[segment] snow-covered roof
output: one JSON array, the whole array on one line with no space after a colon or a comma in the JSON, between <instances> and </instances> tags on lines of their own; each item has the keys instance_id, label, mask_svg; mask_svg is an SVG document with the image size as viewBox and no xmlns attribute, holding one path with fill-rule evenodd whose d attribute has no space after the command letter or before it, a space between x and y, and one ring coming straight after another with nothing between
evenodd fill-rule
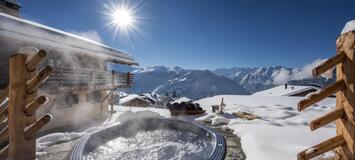
<instances>
[{"instance_id":1,"label":"snow-covered roof","mask_svg":"<svg viewBox=\"0 0 355 160\"><path fill-rule=\"evenodd\" d=\"M15 17L4 13L0 13L0 38L9 40L7 41L12 44L17 41L21 41L22 45L29 43L33 44L37 46L49 46L47 47L62 49L62 53L65 48L69 48L74 51L80 53L84 53L91 56L108 60L113 62L131 65L138 64L134 61L133 57L126 53L109 47L100 43L94 41L83 37L50 27L31 21Z\"/></svg>"},{"instance_id":2,"label":"snow-covered roof","mask_svg":"<svg viewBox=\"0 0 355 160\"><path fill-rule=\"evenodd\" d=\"M277 86L273 88L272 88L262 91L254 93L253 95L262 96L288 96L293 95L309 90L314 89L318 90L319 89L313 86L300 86L288 85L287 89L286 90L284 85L279 85L281 86Z\"/></svg>"},{"instance_id":3,"label":"snow-covered roof","mask_svg":"<svg viewBox=\"0 0 355 160\"><path fill-rule=\"evenodd\" d=\"M137 99L148 102L148 103L152 103L151 102L145 99L143 98L145 97L135 94L131 94L127 96L120 99L119 104L124 104L132 100Z\"/></svg>"},{"instance_id":4,"label":"snow-covered roof","mask_svg":"<svg viewBox=\"0 0 355 160\"><path fill-rule=\"evenodd\" d=\"M192 100L186 97L182 97L172 102L172 104L175 103L187 102L191 102Z\"/></svg>"},{"instance_id":5,"label":"snow-covered roof","mask_svg":"<svg viewBox=\"0 0 355 160\"><path fill-rule=\"evenodd\" d=\"M354 31L355 29L355 20L350 20L352 21L347 22L343 29L341 33L342 34L346 33L350 31Z\"/></svg>"},{"instance_id":6,"label":"snow-covered roof","mask_svg":"<svg viewBox=\"0 0 355 160\"><path fill-rule=\"evenodd\" d=\"M146 98L149 98L150 100L157 101L157 99L158 97L161 97L158 94L155 94L155 93L143 93L142 96L145 96ZM156 95L156 97L153 96ZM157 97L157 98L156 97Z\"/></svg>"},{"instance_id":7,"label":"snow-covered roof","mask_svg":"<svg viewBox=\"0 0 355 160\"><path fill-rule=\"evenodd\" d=\"M125 103L139 97L139 95L135 94L130 94L120 99L119 102L121 104Z\"/></svg>"}]
</instances>

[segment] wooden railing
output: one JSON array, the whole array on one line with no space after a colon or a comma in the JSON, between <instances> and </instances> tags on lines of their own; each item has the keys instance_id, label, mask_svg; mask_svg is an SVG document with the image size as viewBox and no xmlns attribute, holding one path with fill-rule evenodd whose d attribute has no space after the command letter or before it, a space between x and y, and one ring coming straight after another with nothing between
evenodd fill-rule
<instances>
[{"instance_id":1,"label":"wooden railing","mask_svg":"<svg viewBox=\"0 0 355 160\"><path fill-rule=\"evenodd\" d=\"M37 68L38 64L48 55L42 50L32 56L29 54L16 54L10 57L9 66L9 85L0 95L0 104L4 104L0 108L2 109L0 113L1 121L3 123L7 123L7 127L0 132L0 141L3 142L8 143L0 152L0 159L20 160L35 159L36 147L36 132L42 128L46 124L50 121L51 117L49 114L42 117L38 120L36 118L36 110L43 104L47 102L47 97L43 96L37 97L37 89L39 85L47 79L52 70L52 68L48 66L43 69L38 73Z\"/></svg>"},{"instance_id":2,"label":"wooden railing","mask_svg":"<svg viewBox=\"0 0 355 160\"><path fill-rule=\"evenodd\" d=\"M94 70L84 69L62 68L53 68L53 73L46 83L53 86L57 87L60 89L95 89L99 90L104 89L123 88L127 88L131 86L133 82L134 74L127 72L126 73L120 72L113 72Z\"/></svg>"},{"instance_id":3,"label":"wooden railing","mask_svg":"<svg viewBox=\"0 0 355 160\"><path fill-rule=\"evenodd\" d=\"M336 149L336 155L335 159L348 160L355 160L355 80L355 30L341 35L337 40L336 47L336 55L315 68L313 70L313 76L318 76L335 67L337 72L336 74L337 78L335 83L327 87L318 93L314 94L308 98L299 102L298 106L298 110L301 111L314 104L326 98L330 95L336 93L336 107L333 111L310 122L310 129L313 131L330 123L336 121L336 131L337 135L323 142L301 152L297 155L299 160L307 160L329 151Z\"/></svg>"}]
</instances>

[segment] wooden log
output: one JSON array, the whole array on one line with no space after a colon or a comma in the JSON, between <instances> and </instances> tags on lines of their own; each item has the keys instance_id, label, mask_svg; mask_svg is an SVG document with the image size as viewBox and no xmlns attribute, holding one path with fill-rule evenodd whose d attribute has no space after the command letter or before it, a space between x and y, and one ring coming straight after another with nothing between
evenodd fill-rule
<instances>
[{"instance_id":1,"label":"wooden log","mask_svg":"<svg viewBox=\"0 0 355 160\"><path fill-rule=\"evenodd\" d=\"M0 103L4 101L8 96L8 92L9 90L8 85L0 94Z\"/></svg>"},{"instance_id":2,"label":"wooden log","mask_svg":"<svg viewBox=\"0 0 355 160\"><path fill-rule=\"evenodd\" d=\"M0 159L3 160L7 160L8 159L9 151L9 145L6 145L5 147L0 150Z\"/></svg>"},{"instance_id":3,"label":"wooden log","mask_svg":"<svg viewBox=\"0 0 355 160\"><path fill-rule=\"evenodd\" d=\"M325 141L310 148L303 151L298 154L298 160L308 160L326 152L327 152L341 146L345 143L345 141L342 135L338 135Z\"/></svg>"},{"instance_id":4,"label":"wooden log","mask_svg":"<svg viewBox=\"0 0 355 160\"><path fill-rule=\"evenodd\" d=\"M24 135L26 139L31 139L35 137L37 131L38 131L51 120L51 116L48 114L42 117L34 124L28 128L26 130Z\"/></svg>"},{"instance_id":5,"label":"wooden log","mask_svg":"<svg viewBox=\"0 0 355 160\"><path fill-rule=\"evenodd\" d=\"M313 94L311 97L303 100L298 103L298 111L301 111L305 109L313 104L314 104L320 101L337 92L338 91L342 90L346 85L344 81L345 80L340 80L335 83L327 87L318 93Z\"/></svg>"},{"instance_id":6,"label":"wooden log","mask_svg":"<svg viewBox=\"0 0 355 160\"><path fill-rule=\"evenodd\" d=\"M2 103L1 101L2 105L1 103L0 108L4 108L8 106L9 102L9 99L5 99ZM1 112L1 111L0 110L0 112Z\"/></svg>"},{"instance_id":7,"label":"wooden log","mask_svg":"<svg viewBox=\"0 0 355 160\"><path fill-rule=\"evenodd\" d=\"M334 121L345 116L345 112L343 108L339 108L329 113L314 120L310 123L310 127L312 131L317 129Z\"/></svg>"},{"instance_id":8,"label":"wooden log","mask_svg":"<svg viewBox=\"0 0 355 160\"><path fill-rule=\"evenodd\" d=\"M8 114L8 106L4 107L0 112L0 124L2 122L7 118Z\"/></svg>"},{"instance_id":9,"label":"wooden log","mask_svg":"<svg viewBox=\"0 0 355 160\"><path fill-rule=\"evenodd\" d=\"M26 93L32 93L34 89L35 89L44 81L48 78L52 71L52 68L50 66L46 66L45 68L41 70L39 74L38 74L30 80L27 82L26 89Z\"/></svg>"},{"instance_id":10,"label":"wooden log","mask_svg":"<svg viewBox=\"0 0 355 160\"><path fill-rule=\"evenodd\" d=\"M26 89L26 82L28 81L30 73L27 71L25 63L26 61L26 56L22 54L16 54L11 56L9 64L9 98L10 100L8 109L9 113L8 123L9 129L9 156L8 154L10 160L20 160L35 159L35 139L31 140L26 140L24 136L24 129L26 126L26 121L24 112L24 108L27 103L25 99L29 96L25 93Z\"/></svg>"},{"instance_id":11,"label":"wooden log","mask_svg":"<svg viewBox=\"0 0 355 160\"><path fill-rule=\"evenodd\" d=\"M0 142L6 140L8 140L8 135L9 137L8 132L8 127L7 127L1 131L0 134Z\"/></svg>"},{"instance_id":12,"label":"wooden log","mask_svg":"<svg viewBox=\"0 0 355 160\"><path fill-rule=\"evenodd\" d=\"M331 69L337 65L338 64L343 62L346 56L344 52L340 52L342 53L337 54L331 58L319 65L315 68L312 70L312 74L315 78L316 77Z\"/></svg>"},{"instance_id":13,"label":"wooden log","mask_svg":"<svg viewBox=\"0 0 355 160\"><path fill-rule=\"evenodd\" d=\"M29 72L30 72L34 71L37 67L37 66L41 61L42 60L46 57L47 53L45 52L47 51L41 50L39 52L32 57L31 58L26 64L26 67Z\"/></svg>"},{"instance_id":14,"label":"wooden log","mask_svg":"<svg viewBox=\"0 0 355 160\"><path fill-rule=\"evenodd\" d=\"M48 100L49 99L45 96L41 96L39 97L34 101L26 107L25 112L26 116L32 116L41 105L45 104Z\"/></svg>"}]
</instances>

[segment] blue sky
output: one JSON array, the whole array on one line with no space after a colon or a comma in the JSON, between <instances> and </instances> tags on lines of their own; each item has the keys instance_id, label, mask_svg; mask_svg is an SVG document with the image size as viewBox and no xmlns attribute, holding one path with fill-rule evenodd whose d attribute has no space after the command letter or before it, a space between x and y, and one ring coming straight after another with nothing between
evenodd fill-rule
<instances>
[{"instance_id":1,"label":"blue sky","mask_svg":"<svg viewBox=\"0 0 355 160\"><path fill-rule=\"evenodd\" d=\"M144 17L138 27L150 36L146 37L139 34L131 34L131 44L126 38L113 36L113 30L106 27L107 19L103 13L106 0L63 0L59 1L49 0L19 0L22 6L21 15L25 18L56 28L67 31L79 33L97 33L103 43L117 49L131 53L141 66L151 66L155 65L176 66L195 69L211 69L225 67L256 67L272 65L281 65L289 67L300 67L317 59L332 56L335 51L335 41L347 21L355 19L355 1L347 0L286 0L148 0L142 1L138 14Z\"/></svg>"}]
</instances>

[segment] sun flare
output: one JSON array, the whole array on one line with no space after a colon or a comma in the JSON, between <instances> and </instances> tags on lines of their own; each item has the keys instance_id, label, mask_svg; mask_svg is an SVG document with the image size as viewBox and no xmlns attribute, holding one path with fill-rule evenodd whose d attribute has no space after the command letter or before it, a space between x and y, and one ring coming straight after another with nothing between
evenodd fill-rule
<instances>
[{"instance_id":1,"label":"sun flare","mask_svg":"<svg viewBox=\"0 0 355 160\"><path fill-rule=\"evenodd\" d=\"M138 13L141 8L140 3L141 5L141 1L126 1L120 0L122 1L109 1L105 6L106 9L104 13L106 16L108 20L107 25L108 27L114 30L114 37L118 36L126 38L130 41L131 41L131 35L135 33L138 33L146 37L146 34L139 28L139 24L142 20L143 18L142 17L138 15Z\"/></svg>"},{"instance_id":2,"label":"sun flare","mask_svg":"<svg viewBox=\"0 0 355 160\"><path fill-rule=\"evenodd\" d=\"M120 8L118 9L114 11L113 10L112 16L112 20L115 25L117 25L117 27L131 27L129 26L134 25L134 18L131 12L128 10L124 8Z\"/></svg>"}]
</instances>

